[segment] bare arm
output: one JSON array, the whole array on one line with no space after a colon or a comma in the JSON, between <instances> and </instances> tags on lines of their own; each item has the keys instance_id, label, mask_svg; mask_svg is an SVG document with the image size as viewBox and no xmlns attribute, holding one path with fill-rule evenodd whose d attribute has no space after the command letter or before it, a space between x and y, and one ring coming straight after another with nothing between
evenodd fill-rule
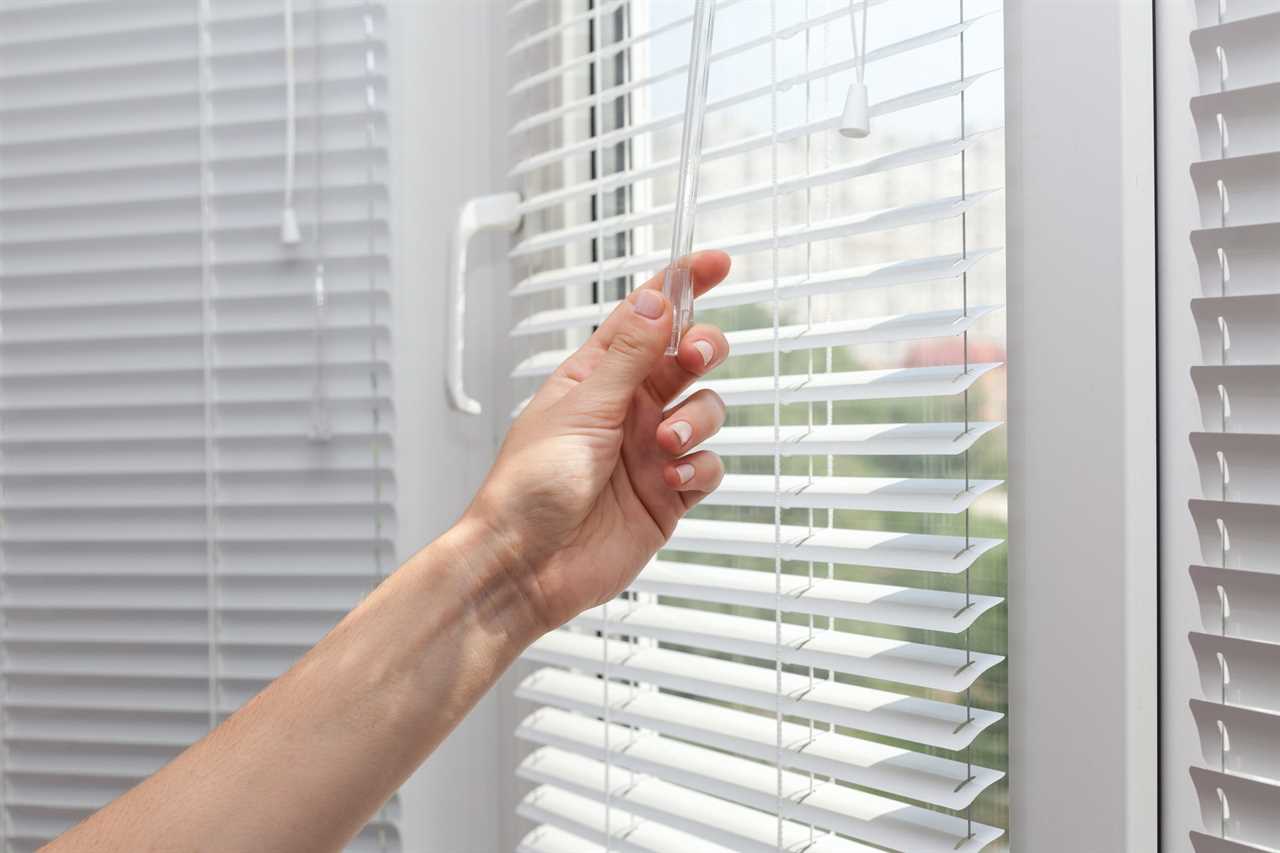
<instances>
[{"instance_id":1,"label":"bare arm","mask_svg":"<svg viewBox=\"0 0 1280 853\"><path fill-rule=\"evenodd\" d=\"M448 734L524 648L541 634L621 591L669 536L677 520L720 480L723 471L715 454L685 452L715 432L723 421L723 406L713 393L699 393L672 411L663 410L691 381L727 356L725 337L711 326L690 329L677 360L662 358L672 311L649 283L647 295L633 294L546 383L514 425L483 488L458 524L399 568L298 663L218 728L147 780L44 848L51 853L97 850L311 851L340 849ZM699 292L723 279L729 264L723 253L705 253L693 262Z\"/></svg>"}]
</instances>

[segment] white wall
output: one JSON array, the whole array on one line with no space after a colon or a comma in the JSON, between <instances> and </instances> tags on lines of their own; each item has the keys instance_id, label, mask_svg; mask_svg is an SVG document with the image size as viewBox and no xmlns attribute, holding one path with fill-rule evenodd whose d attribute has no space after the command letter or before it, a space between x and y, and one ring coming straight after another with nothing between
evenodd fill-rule
<instances>
[{"instance_id":1,"label":"white wall","mask_svg":"<svg viewBox=\"0 0 1280 853\"><path fill-rule=\"evenodd\" d=\"M506 135L505 14L498 0L389 0L389 32L392 67L393 143L396 212L395 373L397 409L396 437L399 556L403 559L455 521L486 472L511 406L503 377L510 361L501 331L509 327L506 292L510 285L503 238L480 237L474 245L469 305L467 388L487 409L483 417L464 416L449 409L444 387L445 321L448 303L449 237L455 212L467 197L505 188ZM501 683L429 760L402 793L406 850L415 853L493 853L514 848L517 826L513 816L511 685Z\"/></svg>"}]
</instances>

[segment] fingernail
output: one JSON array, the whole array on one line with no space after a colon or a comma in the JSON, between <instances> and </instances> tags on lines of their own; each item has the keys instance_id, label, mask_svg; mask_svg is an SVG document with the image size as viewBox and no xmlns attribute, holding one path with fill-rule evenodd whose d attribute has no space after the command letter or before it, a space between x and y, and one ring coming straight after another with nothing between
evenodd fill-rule
<instances>
[{"instance_id":1,"label":"fingernail","mask_svg":"<svg viewBox=\"0 0 1280 853\"><path fill-rule=\"evenodd\" d=\"M695 471L694 467L690 464L680 464L675 470L681 484L689 482L694 475Z\"/></svg>"},{"instance_id":2,"label":"fingernail","mask_svg":"<svg viewBox=\"0 0 1280 853\"><path fill-rule=\"evenodd\" d=\"M692 428L687 422L681 421L677 421L670 425L671 430L675 433L679 441L680 447L688 443L692 435Z\"/></svg>"},{"instance_id":3,"label":"fingernail","mask_svg":"<svg viewBox=\"0 0 1280 853\"><path fill-rule=\"evenodd\" d=\"M702 340L697 340L693 345L702 358L704 365L709 365L714 357L715 352L713 347L708 341Z\"/></svg>"},{"instance_id":4,"label":"fingernail","mask_svg":"<svg viewBox=\"0 0 1280 853\"><path fill-rule=\"evenodd\" d=\"M639 292L634 304L634 309L640 316L650 319L657 319L662 315L664 304L662 296L653 290L644 290Z\"/></svg>"}]
</instances>

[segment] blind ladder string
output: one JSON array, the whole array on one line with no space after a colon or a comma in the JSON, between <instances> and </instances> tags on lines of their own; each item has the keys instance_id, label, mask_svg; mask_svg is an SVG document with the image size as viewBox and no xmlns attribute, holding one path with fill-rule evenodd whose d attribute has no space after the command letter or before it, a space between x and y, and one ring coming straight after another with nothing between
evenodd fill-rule
<instances>
[{"instance_id":1,"label":"blind ladder string","mask_svg":"<svg viewBox=\"0 0 1280 853\"><path fill-rule=\"evenodd\" d=\"M633 97L625 87L617 96L619 125L631 126L635 121ZM625 86L634 80L633 50L622 50L617 55L619 82ZM630 214L635 208L635 183L624 182L614 189L620 210ZM621 141L618 146L621 163L618 173L629 174L635 166L635 138ZM632 43L632 3L628 0L619 10L622 31L619 38L622 43ZM619 251L626 255L637 254L637 230L633 228L620 234ZM630 679L625 682L627 689L625 704L631 704L638 692L657 691L656 687ZM631 647L628 651L628 656L643 647L657 648L658 642L634 635L628 635L627 639ZM629 591L629 607L636 607L646 603L657 603L657 595ZM635 725L628 727L628 750L636 741L640 731ZM625 837L638 827L639 819L632 813ZM629 277L625 286L628 292L637 286L638 276L634 274ZM657 559L655 554L647 565L652 565Z\"/></svg>"},{"instance_id":2,"label":"blind ladder string","mask_svg":"<svg viewBox=\"0 0 1280 853\"><path fill-rule=\"evenodd\" d=\"M776 841L779 852L784 849L783 787L782 632L781 458L780 431L781 403L780 369L779 234L778 115L778 51L777 0L770 0L770 160L771 194L772 368L773 461L775 606L774 610L775 726Z\"/></svg>"},{"instance_id":3,"label":"blind ladder string","mask_svg":"<svg viewBox=\"0 0 1280 853\"><path fill-rule=\"evenodd\" d=\"M312 148L311 152L312 210L312 274L311 305L312 309L311 340L315 362L311 380L311 440L319 442L329 441L332 434L325 388L325 326L328 322L328 289L325 282L324 234L324 43L321 34L321 0L311 0L311 75L315 102L311 114ZM372 63L372 52L366 55L366 64ZM293 10L288 8L286 14L292 18Z\"/></svg>"},{"instance_id":4,"label":"blind ladder string","mask_svg":"<svg viewBox=\"0 0 1280 853\"><path fill-rule=\"evenodd\" d=\"M835 214L835 205L832 200L833 186L829 183L823 185L823 222L830 222ZM832 163L831 149L832 133L822 133L822 172L830 172ZM831 62L831 34L826 27L822 30L822 64L825 69ZM823 370L830 374L835 370L835 348L829 345L823 348ZM828 109L831 104L831 74L824 74L822 81L822 100L824 109ZM836 403L828 400L826 404L826 414L827 428L836 424ZM826 258L826 269L832 269L832 256L836 254L832 242L823 242L823 253ZM828 451L826 462L827 476L836 476L836 456ZM836 511L827 506L827 530L836 529ZM836 616L827 615L827 635L836 634ZM827 561L827 580L836 580L836 562ZM836 684L836 667L827 667L827 684ZM831 298L827 297L824 319L831 320ZM827 734L835 734L837 723L833 720L827 724ZM836 775L827 776L828 783L835 783ZM827 836L835 834L835 830L827 829Z\"/></svg>"},{"instance_id":5,"label":"blind ladder string","mask_svg":"<svg viewBox=\"0 0 1280 853\"><path fill-rule=\"evenodd\" d=\"M300 240L298 220L295 206L297 135L297 100L295 20L295 0L284 0L282 13L283 21L285 107L285 164L283 180L284 185L281 220L281 242L287 246L296 245Z\"/></svg>"},{"instance_id":6,"label":"blind ladder string","mask_svg":"<svg viewBox=\"0 0 1280 853\"><path fill-rule=\"evenodd\" d=\"M374 0L365 0L363 17L364 48L365 120L364 134L366 238L366 278L368 301L370 366L369 375L371 400L370 413L374 439L371 443L371 488L372 506L371 591L384 579L382 544L384 533L382 514L381 439L381 422L376 325L377 321L377 274L375 258L376 242L375 168L376 148L376 110L378 105L374 74L376 68ZM390 818L385 802L378 812L379 819L376 831L378 848L383 851L390 850L394 841L386 828ZM313 110L318 128L322 126L322 69L317 58L317 99ZM323 275L317 281L317 302L324 300ZM316 135L321 144L313 156L322 157L323 139L319 128ZM316 27L320 29L319 11L324 0L317 0ZM318 31L315 36L318 54L322 37ZM321 226L321 218L317 218L317 229ZM327 412L323 426L328 427ZM317 245L317 257L322 257Z\"/></svg>"},{"instance_id":7,"label":"blind ladder string","mask_svg":"<svg viewBox=\"0 0 1280 853\"><path fill-rule=\"evenodd\" d=\"M591 0L592 16L589 32L589 50L592 56L588 81L593 99L590 127L595 143L592 160L591 176L596 185L592 215L598 224L594 242L594 251L597 268L593 297L597 305L603 304L605 284L603 219L604 215L604 197L603 184L604 166L603 65L600 55L603 44L603 14L600 0ZM602 624L600 634L602 656L603 724L603 749L604 767L603 788L604 810L604 848L606 853L613 849L612 806L611 699L610 695L611 675L609 648L609 613L611 601L606 600L601 607Z\"/></svg>"},{"instance_id":8,"label":"blind ladder string","mask_svg":"<svg viewBox=\"0 0 1280 853\"><path fill-rule=\"evenodd\" d=\"M8 850L8 813L6 792L8 788L9 749L5 726L0 726L0 850ZM8 593L6 549L0 546L0 636L4 635L7 631L5 602L8 598ZM4 671L0 667L0 709L7 708L8 690L8 680ZM5 539L6 520L4 512L0 508L0 540ZM0 477L0 505L6 502L6 480ZM0 446L0 474L5 470L5 450ZM0 656L8 655L4 645L0 641ZM4 270L3 256L0 252L0 275ZM0 342L4 339L2 322L0 324ZM3 305L3 289L0 287L0 305ZM0 433L3 433L3 419L0 419ZM0 200L4 193L0 190Z\"/></svg>"},{"instance_id":9,"label":"blind ladder string","mask_svg":"<svg viewBox=\"0 0 1280 853\"><path fill-rule=\"evenodd\" d=\"M1220 708L1225 708L1228 703L1228 686L1230 682L1230 671L1225 652L1217 652L1217 659L1221 676L1219 702ZM1220 517L1216 519L1220 537L1221 549L1221 568L1225 570L1228 566L1229 553L1231 548L1229 530L1225 520ZM1220 838L1227 839L1227 823L1230 818L1230 808L1228 799L1223 789L1218 786L1217 791L1220 808ZM1225 772L1226 753L1229 748L1229 740L1224 721L1219 718L1217 723L1220 739L1220 760L1223 772ZM1227 620L1229 616L1229 602L1223 586L1218 587L1221 612L1221 632L1224 637L1227 633ZM1223 488L1223 499L1226 500L1226 489L1229 473L1225 457L1219 454ZM1226 432L1226 414L1224 410L1223 432ZM1224 393L1223 386L1219 385L1220 394Z\"/></svg>"},{"instance_id":10,"label":"blind ladder string","mask_svg":"<svg viewBox=\"0 0 1280 853\"><path fill-rule=\"evenodd\" d=\"M635 81L634 50L625 50L620 53L625 86L618 97L622 99L622 120L628 126L634 125L637 119L636 100L634 93L639 88L632 85ZM635 212L637 205L637 190L635 181L624 181L619 183L617 190L627 213ZM639 229L633 228L625 232L626 251L629 255L640 254L642 244L647 248L652 242L652 229L648 233L647 239L641 239ZM636 138L632 137L623 142L622 155L625 159L625 167L618 171L630 175L636 168ZM633 4L628 0L623 7L623 43L634 44L636 38L633 28ZM660 691L657 686L632 679L628 683L628 703L634 700L637 693L655 693ZM659 595L652 593L641 593L633 591L630 596L637 605L658 603ZM659 641L632 635L631 640L637 651L642 648L657 648ZM630 280L630 288L635 289L638 278L634 273ZM638 820L633 815L633 826L638 826ZM656 555L650 561L650 566L657 561ZM648 146L645 151L651 152L652 148Z\"/></svg>"},{"instance_id":11,"label":"blind ladder string","mask_svg":"<svg viewBox=\"0 0 1280 853\"><path fill-rule=\"evenodd\" d=\"M612 11L619 23L622 30L615 29L614 42L626 42L630 37L630 2ZM623 50L614 54L615 78L620 84L630 80L631 52ZM621 140L615 145L617 171L626 173L631 167L631 140ZM615 94L614 100L618 126L630 124L630 98ZM624 184L612 190L616 209L621 212L629 212L630 185ZM634 231L620 233L615 240L619 254L625 254L634 240ZM621 703L623 708L635 698L638 686L633 678L622 681L626 691ZM635 744L638 733L636 726L627 724L625 728L628 740L620 749L623 753ZM628 658L641 646L641 639L632 633L623 638L627 644L626 654ZM630 811L627 828L619 835L624 841L638 826L639 817ZM618 293L620 300L637 285L634 273L624 281ZM638 593L626 590L623 594L628 611L639 605ZM602 77L599 88L599 96L603 105L607 90ZM599 233L603 246L604 216L600 220ZM603 298L600 302L602 317L607 303Z\"/></svg>"},{"instance_id":12,"label":"blind ladder string","mask_svg":"<svg viewBox=\"0 0 1280 853\"><path fill-rule=\"evenodd\" d=\"M0 726L0 850L8 850L8 814L7 803L9 752L5 726ZM9 596L6 551L5 547L0 547L0 636L4 636L7 631L6 609L4 605ZM3 667L0 667L0 709L8 708L8 681ZM7 479L0 476L0 506L7 504L6 485ZM6 520L4 511L0 508L0 542L5 538ZM0 445L0 474L6 470L6 456L2 445ZM3 253L0 253L0 276L4 273ZM4 342L4 325L0 322L0 342ZM0 655L7 656L7 650L0 640ZM0 307L4 304L3 288L0 288ZM4 420L0 417L0 433L4 432ZM0 190L0 203L3 199L4 191Z\"/></svg>"},{"instance_id":13,"label":"blind ladder string","mask_svg":"<svg viewBox=\"0 0 1280 853\"><path fill-rule=\"evenodd\" d=\"M616 171L624 173L631 169L632 140L623 140L616 144ZM627 41L630 37L630 5L628 1L612 12L617 17L621 30L615 32L617 41ZM631 52L624 50L615 54L615 78L620 84L630 80ZM613 97L618 126L629 126L631 122L630 99L621 95ZM613 190L615 209L621 213L626 213L631 211L630 197L631 188L625 184ZM624 256L633 252L634 230L619 232L615 239L618 254ZM617 292L620 300L636 287L637 277L633 274L627 277ZM623 682L626 687L626 695L622 704L626 705L633 699L636 691L636 682L629 679ZM640 644L640 638L628 633L625 638L628 657ZM628 590L625 594L628 610L639 605L639 594ZM635 743L637 728L627 724L627 743L623 748L623 752ZM627 832L622 835L624 839L636 826L636 817L632 815ZM606 90L601 80L600 97L604 99ZM602 299L600 308L603 315L605 303ZM600 227L603 236L603 218Z\"/></svg>"},{"instance_id":14,"label":"blind ladder string","mask_svg":"<svg viewBox=\"0 0 1280 853\"><path fill-rule=\"evenodd\" d=\"M807 180L804 195L806 232L812 228L812 187ZM806 26L804 37L804 67L806 74L811 68L812 29ZM812 119L812 99L813 81L805 79L805 121L807 125ZM812 171L813 138L811 134L805 136L805 178L809 177ZM811 280L813 273L813 243L805 242L805 280ZM813 327L813 295L808 294L805 301L805 325L806 331ZM810 400L806 405L807 431L811 433L814 426L814 401ZM812 641L815 635L815 617L811 611L807 616L807 634L806 643ZM814 352L810 348L807 353L807 383L812 381L814 373ZM814 529L815 510L810 506L807 511L807 535L811 537ZM807 590L813 588L815 563L811 558L807 565ZM808 486L812 487L814 480L814 457L810 454L807 458ZM811 795L816 788L816 773L812 769L808 773L808 786L806 796ZM815 681L815 667L811 664L807 668L807 688L812 691ZM815 722L810 718L807 722L808 729L806 746L815 740ZM810 20L810 0L804 0L803 13L806 21ZM808 826L809 844L815 842L815 827L811 821Z\"/></svg>"},{"instance_id":15,"label":"blind ladder string","mask_svg":"<svg viewBox=\"0 0 1280 853\"><path fill-rule=\"evenodd\" d=\"M1230 674L1229 666L1224 652L1218 652L1217 657L1221 677L1219 705L1224 708L1228 704L1227 697ZM1230 548L1230 534L1225 519L1218 517L1216 521L1220 537L1221 553L1220 567L1225 570L1228 566ZM1217 788L1220 805L1220 837L1227 839L1227 822L1229 818L1229 803L1222 788ZM1224 588L1220 585L1218 589L1220 601L1221 634L1226 637L1229 614L1229 602ZM1219 384L1218 390L1221 403L1222 433L1228 432L1229 404L1225 385ZM1224 454L1218 453L1223 499L1226 503L1229 478L1229 468ZM1230 748L1224 721L1218 719L1220 741L1220 760L1225 773L1226 752ZM1222 327L1225 347L1226 329ZM1225 365L1225 348L1223 361Z\"/></svg>"},{"instance_id":16,"label":"blind ladder string","mask_svg":"<svg viewBox=\"0 0 1280 853\"><path fill-rule=\"evenodd\" d=\"M966 263L961 275L962 293L962 316L968 319L968 289L967 248L968 214L965 208L960 217L962 263ZM962 86L959 96L960 139L963 143L967 138L966 90ZM959 156L960 168L961 200L967 199L967 146L962 146ZM959 63L959 79L964 81L966 69L965 32L962 27L958 37ZM974 779L972 760L974 742L970 741L965 748L965 777L961 787ZM971 490L970 451L967 445L963 452L964 478L964 490L967 494ZM967 611L972 604L971 591L971 564L964 569L965 602L962 611ZM967 505L964 511L964 551L971 548L971 510ZM965 657L964 669L970 666L972 661L971 623L964 629ZM970 432L969 388L967 384L963 392L964 435ZM969 374L969 335L967 327L962 334L964 374ZM972 686L965 688L966 725L973 721ZM965 808L966 828L966 839L973 837L972 813L973 807L972 802ZM965 18L965 0L958 0L959 23L963 25Z\"/></svg>"},{"instance_id":17,"label":"blind ladder string","mask_svg":"<svg viewBox=\"0 0 1280 853\"><path fill-rule=\"evenodd\" d=\"M377 337L375 333L377 272L374 257L376 248L375 161L377 95L373 77L375 65L374 38L374 0L366 0L363 21L365 40L365 126L364 131L365 153L366 237L366 282L368 294L370 367L369 372L370 390L372 398L370 409L372 425L375 435L381 431L381 413L378 406L379 390ZM382 499L380 442L372 442L372 494L375 504L373 531L374 537L372 552L374 586L383 578L382 539L384 533L380 508Z\"/></svg>"},{"instance_id":18,"label":"blind ladder string","mask_svg":"<svg viewBox=\"0 0 1280 853\"><path fill-rule=\"evenodd\" d=\"M1229 133L1225 118L1222 113L1217 113L1217 127L1219 135L1219 160L1226 160L1229 155ZM1220 246L1217 251L1220 271L1221 296L1227 296L1227 286L1230 279L1230 270L1228 257L1225 248ZM1227 216L1227 198L1225 190L1219 195L1220 207L1220 220L1225 228Z\"/></svg>"},{"instance_id":19,"label":"blind ladder string","mask_svg":"<svg viewBox=\"0 0 1280 853\"><path fill-rule=\"evenodd\" d=\"M376 116L377 96L373 76L375 65L374 38L374 0L366 0L364 17L366 106L365 137L366 239L366 271L369 302L370 346L370 388L373 399L371 405L372 425L376 435L381 430L381 415L378 404L379 390L377 338L373 331L376 323L376 297L377 273L374 258L376 247L375 166L376 146ZM380 582L383 574L381 547L383 532L381 512L381 449L378 440L372 444L373 496L375 501L373 554L375 583Z\"/></svg>"},{"instance_id":20,"label":"blind ladder string","mask_svg":"<svg viewBox=\"0 0 1280 853\"><path fill-rule=\"evenodd\" d=\"M1217 588L1220 605L1220 635L1224 637L1228 636L1228 621L1230 617L1230 606L1229 597L1224 586L1220 584ZM1220 770L1227 773L1226 756L1230 748L1229 739L1225 721L1219 718L1217 724L1220 740ZM1221 499L1225 504L1228 500L1229 466L1224 452L1220 451L1217 454L1221 480ZM1223 552L1222 566L1226 568L1226 552L1229 540L1224 522L1220 520L1222 526ZM1227 671L1225 657L1223 655L1222 662L1223 685L1221 706L1226 704L1226 693Z\"/></svg>"},{"instance_id":21,"label":"blind ladder string","mask_svg":"<svg viewBox=\"0 0 1280 853\"><path fill-rule=\"evenodd\" d=\"M311 438L316 441L328 441L331 437L331 426L326 395L325 337L327 322L328 300L325 263L324 184L323 175L325 166L324 143L324 96L322 18L321 0L312 0L312 15L313 133L313 248L313 384L311 406ZM285 15L291 20L293 12L290 2ZM370 51L366 57L366 64L372 63L373 57ZM290 143L290 160L294 157L293 149L296 143ZM292 206L292 190L290 190L290 210ZM291 96L294 87L296 83L290 86ZM291 57L287 64L294 64Z\"/></svg>"},{"instance_id":22,"label":"blind ladder string","mask_svg":"<svg viewBox=\"0 0 1280 853\"><path fill-rule=\"evenodd\" d=\"M825 184L823 189L824 201L823 221L830 221L833 217L833 184ZM832 133L823 133L823 171L829 171L832 166ZM829 30L824 27L822 45L822 63L825 68L830 64L830 45ZM823 109L829 109L831 102L831 75L823 75ZM833 356L834 348L829 344L824 350L824 371L829 374L834 370ZM823 244L826 263L825 270L833 268L832 258L834 253L833 245L829 240ZM834 403L828 400L825 404L825 422L827 426L834 426ZM825 472L829 476L834 477L834 454L829 452L826 456ZM829 636L836 632L835 615L827 615L826 630ZM828 507L825 512L827 529L834 529L834 508ZM834 580L834 562L826 561L827 580ZM835 685L835 669L830 666L827 670L827 680L829 684ZM831 320L831 302L829 298L826 302L825 319ZM836 723L832 721L827 724L827 733L836 732ZM834 782L836 776L830 775L827 782ZM828 829L827 836L834 835L834 830Z\"/></svg>"},{"instance_id":23,"label":"blind ladder string","mask_svg":"<svg viewBox=\"0 0 1280 853\"><path fill-rule=\"evenodd\" d=\"M212 16L211 0L200 0L197 10L197 56L199 99L199 126L201 249L202 371L204 395L203 416L204 499L207 655L208 682L207 687L207 722L210 730L216 727L218 715L218 605L219 589L217 567L216 467L214 434L215 416L214 325L214 286L213 201L214 185L212 167L212 81L210 24Z\"/></svg>"}]
</instances>

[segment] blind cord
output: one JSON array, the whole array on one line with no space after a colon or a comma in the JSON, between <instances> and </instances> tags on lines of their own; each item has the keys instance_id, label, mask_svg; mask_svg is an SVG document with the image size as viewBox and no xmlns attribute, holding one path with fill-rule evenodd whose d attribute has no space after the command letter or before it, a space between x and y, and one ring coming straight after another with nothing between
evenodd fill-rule
<instances>
[{"instance_id":1,"label":"blind cord","mask_svg":"<svg viewBox=\"0 0 1280 853\"><path fill-rule=\"evenodd\" d=\"M857 19L857 0L850 0L849 8L853 50L856 66L855 74L858 83L865 83L866 40L868 8L870 4L869 0L864 0L861 4L862 17L861 30L861 41L859 37L859 27Z\"/></svg>"},{"instance_id":2,"label":"blind cord","mask_svg":"<svg viewBox=\"0 0 1280 853\"><path fill-rule=\"evenodd\" d=\"M197 51L198 65L200 194L201 214L200 219L201 247L200 251L203 417L204 538L207 668L207 724L210 731L218 725L220 699L219 682L220 659L218 646L220 627L218 560L217 468L216 451L217 399L214 337L216 330L215 300L216 280L214 269L214 218L212 73L211 0L201 0L197 8Z\"/></svg>"},{"instance_id":3,"label":"blind cord","mask_svg":"<svg viewBox=\"0 0 1280 853\"><path fill-rule=\"evenodd\" d=\"M604 138L605 134L604 65L601 54L605 43L603 6L601 0L592 0L588 7L592 10L588 48L592 57L589 80L590 93L593 97L591 131L594 137L593 168L590 177L596 182L593 214L597 224L594 240L596 282L593 297L599 306L606 301L604 221L605 217L605 189ZM610 655L610 600L601 604L602 625L600 630L603 710L603 757L604 853L610 853L614 848L613 804L612 703L610 692L612 677Z\"/></svg>"},{"instance_id":4,"label":"blind cord","mask_svg":"<svg viewBox=\"0 0 1280 853\"><path fill-rule=\"evenodd\" d=\"M296 75L294 17L294 0L284 0L283 16L284 20L285 109L285 122L286 128L284 190L281 231L281 240L284 245L293 246L302 242L297 214L294 205L294 194L296 179L297 120Z\"/></svg>"},{"instance_id":5,"label":"blind cord","mask_svg":"<svg viewBox=\"0 0 1280 853\"><path fill-rule=\"evenodd\" d=\"M860 28L858 23L857 4L854 0L850 0L849 11L853 55L855 60L855 80L849 87L839 127L841 135L857 139L864 138L870 134L870 116L868 92L865 82L867 20L869 7L871 0L861 0L862 21Z\"/></svg>"},{"instance_id":6,"label":"blind cord","mask_svg":"<svg viewBox=\"0 0 1280 853\"><path fill-rule=\"evenodd\" d=\"M312 441L327 442L333 437L326 388L326 334L328 314L328 300L325 261L324 192L324 115L325 99L321 0L312 0L312 44L313 104L312 115L313 229L312 236L313 272L312 296L313 318L312 326L313 366L310 424L310 437ZM287 166L287 178L295 173L296 145L291 145ZM366 47L366 75L373 61L373 53ZM292 199L286 196L285 220L287 229ZM292 8L285 14L292 21ZM296 215L292 225L297 231ZM291 7L295 0L286 0ZM287 64L293 68L294 64L291 59ZM293 56L291 47L287 55ZM297 121L295 114L291 126Z\"/></svg>"}]
</instances>

